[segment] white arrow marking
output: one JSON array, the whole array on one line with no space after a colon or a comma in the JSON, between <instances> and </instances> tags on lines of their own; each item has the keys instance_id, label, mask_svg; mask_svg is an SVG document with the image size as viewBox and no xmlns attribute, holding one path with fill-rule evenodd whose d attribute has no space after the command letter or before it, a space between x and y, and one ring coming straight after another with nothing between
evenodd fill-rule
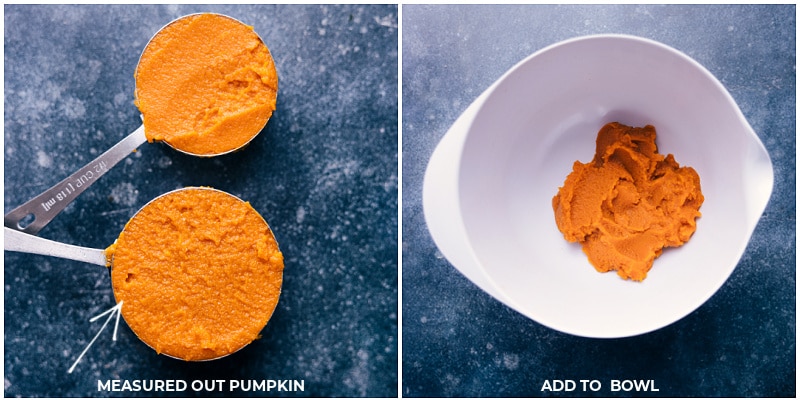
<instances>
[{"instance_id":1,"label":"white arrow marking","mask_svg":"<svg viewBox=\"0 0 800 400\"><path fill-rule=\"evenodd\" d=\"M122 301L121 301L110 309L90 319L90 322L94 322L106 314L110 314L103 325L98 332L78 357L74 363L67 372L71 374L79 362L89 349L105 328L116 313L116 320L114 329L113 334L113 341L116 341L117 335L117 330L119 322L121 311Z\"/></svg>"}]
</instances>

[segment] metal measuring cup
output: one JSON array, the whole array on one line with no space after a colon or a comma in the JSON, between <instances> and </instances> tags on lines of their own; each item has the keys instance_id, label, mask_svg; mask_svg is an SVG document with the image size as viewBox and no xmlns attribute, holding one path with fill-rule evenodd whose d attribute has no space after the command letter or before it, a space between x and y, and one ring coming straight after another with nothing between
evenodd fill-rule
<instances>
[{"instance_id":1,"label":"metal measuring cup","mask_svg":"<svg viewBox=\"0 0 800 400\"><path fill-rule=\"evenodd\" d=\"M114 252L108 250L82 247L49 240L5 227L4 232L4 247L6 251L13 251L57 257L98 265L111 268L111 273L114 274ZM183 191L214 191L230 197L236 202L245 203L243 200L226 192L208 187L187 187L162 194L141 207L128 222L120 235L124 234L129 224L133 223L143 211L160 200L166 199ZM239 347L228 352L214 357L187 359L165 352L159 352L173 358L189 361L209 361L225 357L238 351L253 341L244 343ZM125 298L120 289L113 284L116 280L112 279L112 286L117 304L123 302L120 312L127 322L126 314L129 309L127 305L130 298ZM280 285L279 283L272 307L260 310L262 318L266 318L264 325L258 326L259 330L263 329L270 319L277 305L280 294ZM271 229L261 215L256 211L257 215L266 228L265 234L273 241L277 250L277 242ZM134 333L147 345L157 351L157 345L142 338L135 328L129 324ZM146 256L152 261L158 258L155 254L160 248L155 248ZM127 274L130 270L124 270L117 271L121 274ZM183 224L190 225L195 221L182 221ZM282 277L283 265L281 261L279 271ZM165 285L178 283L164 282ZM198 273L198 277L208 277ZM144 251L138 248L137 252ZM199 262L195 258L193 262ZM124 277L121 281L125 281Z\"/></svg>"},{"instance_id":2,"label":"metal measuring cup","mask_svg":"<svg viewBox=\"0 0 800 400\"><path fill-rule=\"evenodd\" d=\"M36 234L67 206L101 176L141 145L152 139L145 133L145 128L148 123L148 115L143 115L144 124L139 127L111 148L74 173L30 200L11 211L4 216L4 225L9 228L31 234ZM171 33L171 28L178 26L178 23L203 16L211 16L246 27L255 35L260 44L266 46L261 38L250 27L231 17L220 14L208 13L187 15L172 21L161 28L150 40L144 50L137 66L138 77L138 66L151 47L152 42L161 35L167 35ZM171 147L186 154L201 157L211 157L230 153L241 149L251 142L265 126L272 112L260 127L252 132L249 140L235 148L216 153L196 154L182 150L165 141ZM270 54L268 67L274 72L274 63ZM139 83L137 78L137 93L139 90ZM274 79L277 83L277 71ZM277 85L274 96L277 96Z\"/></svg>"}]
</instances>

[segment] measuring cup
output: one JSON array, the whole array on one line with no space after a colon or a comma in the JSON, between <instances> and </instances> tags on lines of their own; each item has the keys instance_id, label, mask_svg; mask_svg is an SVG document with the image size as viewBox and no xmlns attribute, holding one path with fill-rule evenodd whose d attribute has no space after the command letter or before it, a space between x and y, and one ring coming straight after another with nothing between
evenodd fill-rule
<instances>
[{"instance_id":1,"label":"measuring cup","mask_svg":"<svg viewBox=\"0 0 800 400\"><path fill-rule=\"evenodd\" d=\"M147 44L140 58L135 75L136 81L136 103L143 115L143 124L107 151L65 179L5 215L4 226L35 235L81 193L111 168L141 145L148 141L162 141L180 152L200 157L212 157L236 151L246 146L266 125L274 109L277 92L277 73L271 56L262 39L248 26L233 18L220 14L205 13L187 15L171 22L160 29ZM255 123L231 125L230 120L223 120L214 126L229 131L245 131L242 135L246 139L234 147L229 147L217 152L194 152L186 150L186 141L176 143L164 134L155 131L162 128L165 120L170 128L170 121L178 112L214 115L218 113L231 93L221 92L226 98L218 99L210 91L203 93L209 105L206 110L183 111L169 98L160 100L169 102L170 110L169 114L144 109L148 103L156 103L152 98L166 93L180 83L172 78L168 80L147 78L148 71L141 72L142 65L155 60L155 64L161 64L164 56L175 59L182 64L191 60L195 62L207 62L209 71L221 65L218 58L209 57L215 44L222 43L222 48L230 59L242 52L251 49L232 45L228 31L250 35L257 48L266 51L265 64L260 72L266 74L262 79L268 81L270 90L264 115L258 115ZM253 69L246 65L240 69L227 73L219 72L221 82L231 88L245 91L254 90L243 83L240 70L248 72ZM177 38L173 43L183 40L191 40L192 51L188 52L178 46L169 47L169 40ZM233 120L238 121L248 117L255 118L249 110L237 111L233 116ZM208 135L202 139L200 134L192 134L199 141L213 139L219 135ZM208 31L208 25L216 24L225 29ZM172 97L183 95L172 91ZM178 79L191 80L193 76ZM197 32L205 34L198 37Z\"/></svg>"},{"instance_id":2,"label":"measuring cup","mask_svg":"<svg viewBox=\"0 0 800 400\"><path fill-rule=\"evenodd\" d=\"M280 296L283 272L283 258L273 234L263 217L246 202L225 192L210 188L189 187L164 194L147 203L129 220L115 243L106 250L82 247L52 241L5 227L4 250L52 256L111 267L112 286L117 303L123 303L120 312L136 335L144 342L159 353L187 361L212 360L232 354L256 339L271 317Z\"/></svg>"}]
</instances>

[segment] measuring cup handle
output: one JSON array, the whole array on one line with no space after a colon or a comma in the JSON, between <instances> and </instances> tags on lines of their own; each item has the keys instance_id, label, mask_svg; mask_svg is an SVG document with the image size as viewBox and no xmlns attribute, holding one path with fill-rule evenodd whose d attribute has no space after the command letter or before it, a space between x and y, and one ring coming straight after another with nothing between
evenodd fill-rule
<instances>
[{"instance_id":1,"label":"measuring cup handle","mask_svg":"<svg viewBox=\"0 0 800 400\"><path fill-rule=\"evenodd\" d=\"M36 234L81 193L112 167L141 145L147 141L143 125L118 143L85 166L60 182L32 199L13 210L4 216L4 225L9 228L31 234Z\"/></svg>"},{"instance_id":2,"label":"measuring cup handle","mask_svg":"<svg viewBox=\"0 0 800 400\"><path fill-rule=\"evenodd\" d=\"M107 262L104 250L71 245L42 238L5 227L4 228L4 250L51 256L105 266Z\"/></svg>"}]
</instances>

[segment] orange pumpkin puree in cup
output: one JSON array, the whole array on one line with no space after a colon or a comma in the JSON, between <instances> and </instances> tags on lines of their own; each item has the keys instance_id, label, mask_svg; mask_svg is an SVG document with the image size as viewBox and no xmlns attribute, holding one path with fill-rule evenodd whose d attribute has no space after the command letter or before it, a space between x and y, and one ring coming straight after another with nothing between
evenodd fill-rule
<instances>
[{"instance_id":1,"label":"orange pumpkin puree in cup","mask_svg":"<svg viewBox=\"0 0 800 400\"><path fill-rule=\"evenodd\" d=\"M268 225L250 204L224 192L208 188L189 188L168 193L150 202L128 222L115 243L106 251L112 263L111 277L116 303L123 302L120 313L137 336L157 352L188 361L214 359L233 353L256 339L269 320L277 304L281 290L283 271L283 256Z\"/></svg>"},{"instance_id":2,"label":"orange pumpkin puree in cup","mask_svg":"<svg viewBox=\"0 0 800 400\"><path fill-rule=\"evenodd\" d=\"M644 280L654 261L666 247L677 247L688 241L696 229L696 218L701 216L699 209L704 201L699 176L693 168L680 166L671 154L665 156L657 152L655 128L650 125L640 128L613 122L606 125L599 131L596 142L596 152L592 161L585 164L575 160L573 169L552 201L557 226L567 241L580 243L591 264L598 272L616 271L620 277L637 281Z\"/></svg>"},{"instance_id":3,"label":"orange pumpkin puree in cup","mask_svg":"<svg viewBox=\"0 0 800 400\"><path fill-rule=\"evenodd\" d=\"M142 55L136 70L136 105L141 111L148 141L162 141L179 150L196 155L217 155L239 149L251 141L266 124L275 109L278 86L277 72L269 50L252 28L226 16L215 14L197 14L181 18L165 26L152 38Z\"/></svg>"}]
</instances>

